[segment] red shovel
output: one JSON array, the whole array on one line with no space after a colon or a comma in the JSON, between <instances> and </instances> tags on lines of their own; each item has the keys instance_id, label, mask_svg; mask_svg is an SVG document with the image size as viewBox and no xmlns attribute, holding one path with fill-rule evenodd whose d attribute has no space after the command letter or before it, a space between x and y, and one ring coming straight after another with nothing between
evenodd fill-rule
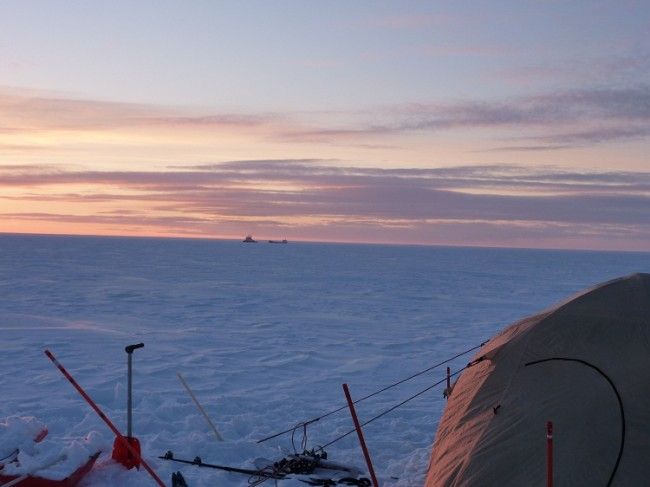
<instances>
[{"instance_id":1,"label":"red shovel","mask_svg":"<svg viewBox=\"0 0 650 487\"><path fill-rule=\"evenodd\" d=\"M139 468L140 464L140 455L141 449L139 440L132 436L132 357L134 350L144 347L144 343L139 343L124 347L128 358L128 385L127 408L127 435L122 438L116 437L113 447L112 456L113 460L123 465L128 469L135 468ZM131 449L128 448L124 440L138 453L135 457Z\"/></svg>"}]
</instances>

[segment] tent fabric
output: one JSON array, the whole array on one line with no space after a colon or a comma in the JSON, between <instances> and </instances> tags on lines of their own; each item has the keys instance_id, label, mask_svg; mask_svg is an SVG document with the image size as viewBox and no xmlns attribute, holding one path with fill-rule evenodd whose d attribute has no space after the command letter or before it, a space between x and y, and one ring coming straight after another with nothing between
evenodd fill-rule
<instances>
[{"instance_id":1,"label":"tent fabric","mask_svg":"<svg viewBox=\"0 0 650 487\"><path fill-rule=\"evenodd\" d=\"M546 422L552 420L554 428L554 486L633 486L650 485L650 274L635 274L596 286L542 313L522 320L503 330L479 350L473 360L484 358L463 372L455 383L437 431L424 487L473 486L546 486Z\"/></svg>"}]
</instances>

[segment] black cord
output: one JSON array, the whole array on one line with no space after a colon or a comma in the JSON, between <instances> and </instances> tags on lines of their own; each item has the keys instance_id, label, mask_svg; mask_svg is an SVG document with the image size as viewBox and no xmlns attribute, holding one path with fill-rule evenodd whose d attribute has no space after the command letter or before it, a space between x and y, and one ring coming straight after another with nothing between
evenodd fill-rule
<instances>
[{"instance_id":1,"label":"black cord","mask_svg":"<svg viewBox=\"0 0 650 487\"><path fill-rule=\"evenodd\" d=\"M457 354L452 357L431 366L406 378L384 387L374 392L354 401L353 404L357 404L410 380L424 374L453 360L469 353L484 346L489 341L487 340L482 343ZM318 421L347 408L347 404L336 409L330 411L319 416L300 423L305 426ZM293 427L266 437L257 441L257 443L261 443L285 434L295 431L296 427Z\"/></svg>"},{"instance_id":2,"label":"black cord","mask_svg":"<svg viewBox=\"0 0 650 487\"><path fill-rule=\"evenodd\" d=\"M584 360L572 358L558 357L551 358L543 359L526 363L525 366L529 366L552 361L563 361L579 363L591 368L605 378L615 393L619 405L621 420L621 437L618 455L613 469L606 485L610 487L620 463L624 451L626 427L625 416L622 399L618 391L610 377L606 374L598 367Z\"/></svg>"}]
</instances>

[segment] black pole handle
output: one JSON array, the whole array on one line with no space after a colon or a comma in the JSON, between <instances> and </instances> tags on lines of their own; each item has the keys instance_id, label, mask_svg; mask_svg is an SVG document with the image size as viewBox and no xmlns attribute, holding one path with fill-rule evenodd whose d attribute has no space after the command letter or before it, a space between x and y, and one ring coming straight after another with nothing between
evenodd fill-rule
<instances>
[{"instance_id":1,"label":"black pole handle","mask_svg":"<svg viewBox=\"0 0 650 487\"><path fill-rule=\"evenodd\" d=\"M125 349L126 353L129 354L133 353L134 350L140 348L144 347L144 343L137 343L139 344L134 344L126 346Z\"/></svg>"}]
</instances>

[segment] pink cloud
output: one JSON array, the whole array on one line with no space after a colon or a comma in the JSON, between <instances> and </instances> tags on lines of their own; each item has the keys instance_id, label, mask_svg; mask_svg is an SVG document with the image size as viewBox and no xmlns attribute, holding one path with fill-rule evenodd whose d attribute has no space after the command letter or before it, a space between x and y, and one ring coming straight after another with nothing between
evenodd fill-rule
<instances>
[{"instance_id":1,"label":"pink cloud","mask_svg":"<svg viewBox=\"0 0 650 487\"><path fill-rule=\"evenodd\" d=\"M375 234L377 241L400 241L401 235L413 242L433 233L433 228L454 228L458 235L467 235L469 228L484 228L485 234L475 237L475 244L484 244L512 232L523 236L528 231L530 245L535 244L533 236L545 236L539 242L590 235L603 239L609 235L618 243L625 234L637 246L642 236L650 236L650 173L629 172L583 173L546 169L532 170L517 166L462 167L433 169L390 169L331 166L317 160L262 160L258 161L235 161L197 166L180 171L141 172L52 171L47 169L24 171L20 167L0 171L0 186L26 188L25 194L11 197L14 202L43 203L43 208L56 207L56 203L72 203L86 214L82 216L50 212L6 212L3 218L103 225L134 224L164 232L182 231L216 235L225 228L247 232L249 227L295 235L320 235L322 239L331 239L333 235L356 235L356 241ZM69 193L64 188L69 184L86 186L92 194ZM46 185L52 189L40 196L39 188ZM58 194L51 194L56 187L61 189Z\"/></svg>"}]
</instances>

